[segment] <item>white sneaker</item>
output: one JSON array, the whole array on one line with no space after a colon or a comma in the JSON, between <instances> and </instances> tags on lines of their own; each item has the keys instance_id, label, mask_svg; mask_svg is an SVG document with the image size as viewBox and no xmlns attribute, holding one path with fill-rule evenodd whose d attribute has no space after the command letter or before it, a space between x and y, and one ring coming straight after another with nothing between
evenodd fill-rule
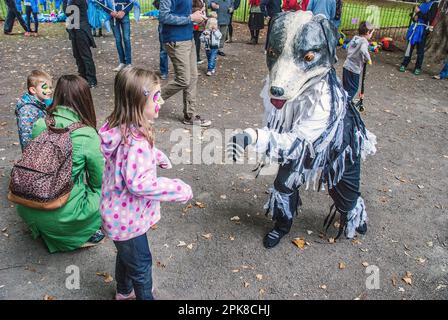
<instances>
[{"instance_id":1,"label":"white sneaker","mask_svg":"<svg viewBox=\"0 0 448 320\"><path fill-rule=\"evenodd\" d=\"M204 63L204 60L199 60L198 62L197 60L197 65L200 65Z\"/></svg>"},{"instance_id":2,"label":"white sneaker","mask_svg":"<svg viewBox=\"0 0 448 320\"><path fill-rule=\"evenodd\" d=\"M207 71L206 75L209 76L211 76L212 75L212 71Z\"/></svg>"},{"instance_id":3,"label":"white sneaker","mask_svg":"<svg viewBox=\"0 0 448 320\"><path fill-rule=\"evenodd\" d=\"M114 72L118 72L121 71L125 66L126 68L126 65L122 63L121 63L118 65L119 66L113 69Z\"/></svg>"}]
</instances>

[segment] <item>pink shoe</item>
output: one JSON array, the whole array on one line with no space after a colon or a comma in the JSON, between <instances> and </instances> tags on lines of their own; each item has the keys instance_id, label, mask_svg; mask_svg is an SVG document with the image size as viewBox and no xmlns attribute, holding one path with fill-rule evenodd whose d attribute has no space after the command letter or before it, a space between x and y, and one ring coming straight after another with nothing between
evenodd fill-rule
<instances>
[{"instance_id":1,"label":"pink shoe","mask_svg":"<svg viewBox=\"0 0 448 320\"><path fill-rule=\"evenodd\" d=\"M117 293L116 292L115 299L116 300L135 300L136 298L136 296L134 290L132 290L131 293L127 294L128 295Z\"/></svg>"}]
</instances>

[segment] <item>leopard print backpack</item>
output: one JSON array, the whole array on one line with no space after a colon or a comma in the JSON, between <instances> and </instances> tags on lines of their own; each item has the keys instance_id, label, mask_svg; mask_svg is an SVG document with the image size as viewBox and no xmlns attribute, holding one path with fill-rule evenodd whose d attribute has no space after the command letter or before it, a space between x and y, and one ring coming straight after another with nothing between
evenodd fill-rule
<instances>
[{"instance_id":1,"label":"leopard print backpack","mask_svg":"<svg viewBox=\"0 0 448 320\"><path fill-rule=\"evenodd\" d=\"M43 132L29 143L24 150L21 159L14 164L11 173L8 198L11 202L35 209L46 210L54 210L63 206L68 201L73 185L71 178L72 170L72 144L70 133L86 125L79 122L74 123L65 128L56 128L54 118L49 114L45 120L47 126L47 130Z\"/></svg>"}]
</instances>

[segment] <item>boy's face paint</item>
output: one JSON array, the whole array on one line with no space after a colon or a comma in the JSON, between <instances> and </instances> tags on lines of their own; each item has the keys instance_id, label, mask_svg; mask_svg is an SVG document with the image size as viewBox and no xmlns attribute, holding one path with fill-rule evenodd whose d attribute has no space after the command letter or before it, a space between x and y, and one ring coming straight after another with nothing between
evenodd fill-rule
<instances>
[{"instance_id":1,"label":"boy's face paint","mask_svg":"<svg viewBox=\"0 0 448 320\"><path fill-rule=\"evenodd\" d=\"M39 100L44 102L50 100L48 99L52 99L52 93L53 93L52 89L52 85L51 81L43 81L36 86L37 87L31 88L34 90L30 90Z\"/></svg>"}]
</instances>

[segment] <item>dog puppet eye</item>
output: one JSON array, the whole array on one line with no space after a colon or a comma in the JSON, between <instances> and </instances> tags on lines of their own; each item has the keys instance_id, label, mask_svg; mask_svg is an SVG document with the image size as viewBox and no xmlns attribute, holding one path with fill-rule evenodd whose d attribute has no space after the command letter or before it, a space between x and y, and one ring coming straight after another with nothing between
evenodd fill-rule
<instances>
[{"instance_id":1,"label":"dog puppet eye","mask_svg":"<svg viewBox=\"0 0 448 320\"><path fill-rule=\"evenodd\" d=\"M267 52L269 56L276 57L277 55L277 53L271 48L269 48Z\"/></svg>"},{"instance_id":2,"label":"dog puppet eye","mask_svg":"<svg viewBox=\"0 0 448 320\"><path fill-rule=\"evenodd\" d=\"M314 60L315 56L313 52L309 52L305 54L304 59L306 62L310 62Z\"/></svg>"}]
</instances>

